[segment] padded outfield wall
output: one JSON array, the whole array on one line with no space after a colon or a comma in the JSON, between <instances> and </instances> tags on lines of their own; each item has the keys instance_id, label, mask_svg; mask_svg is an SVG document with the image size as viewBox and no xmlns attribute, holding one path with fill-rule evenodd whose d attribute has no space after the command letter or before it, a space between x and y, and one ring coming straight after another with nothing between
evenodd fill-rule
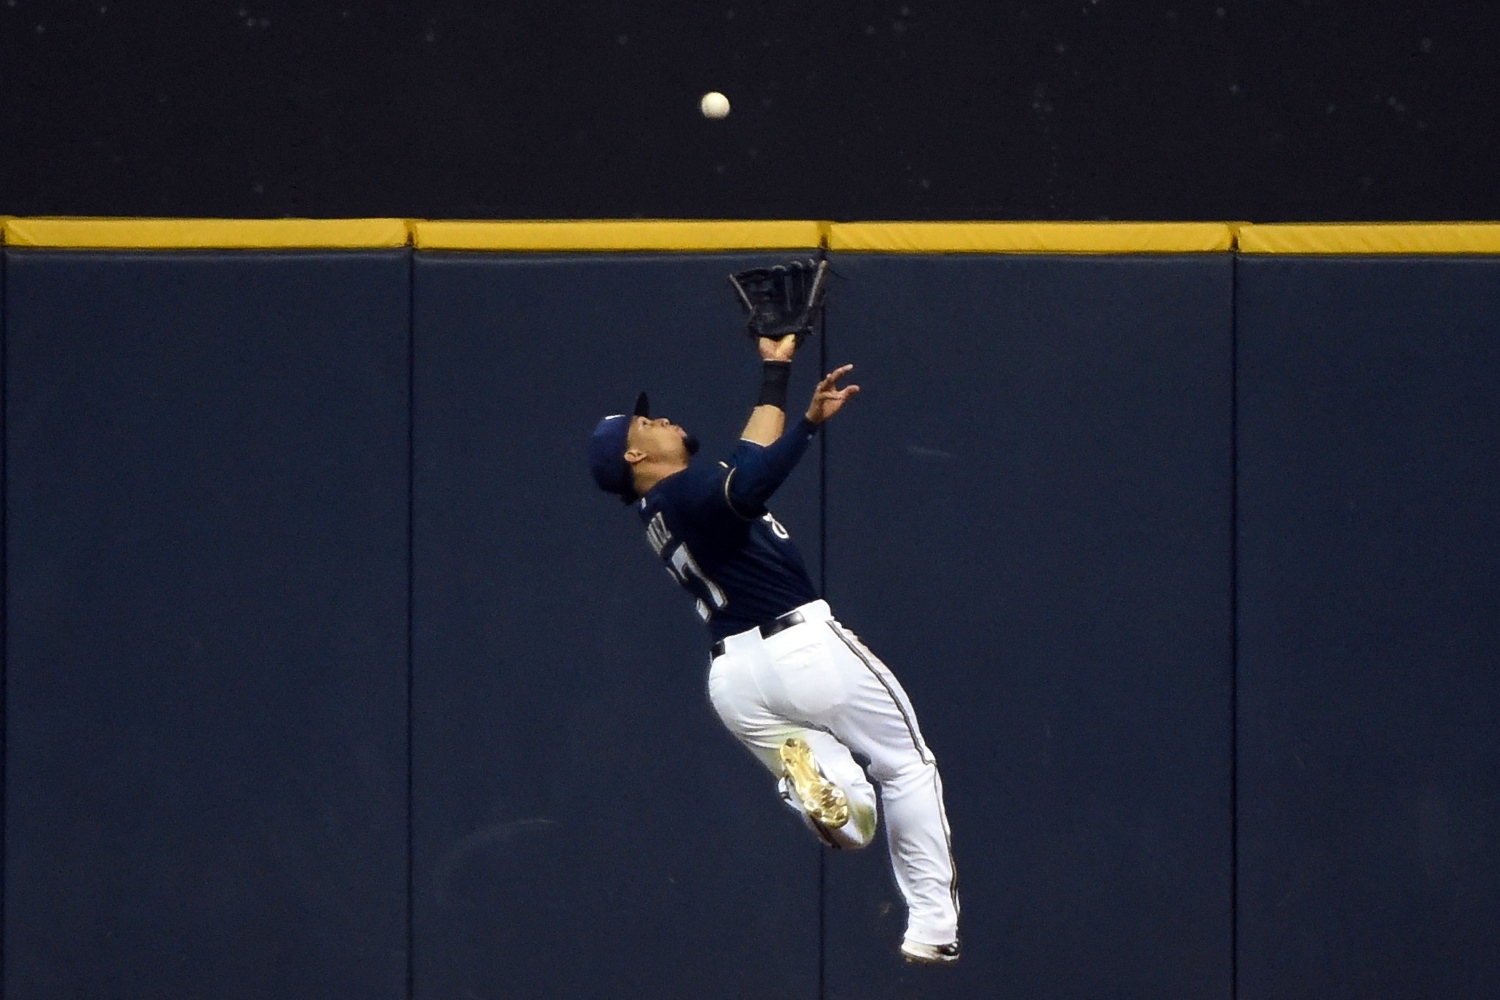
<instances>
[{"instance_id":1,"label":"padded outfield wall","mask_svg":"<svg viewBox=\"0 0 1500 1000\"><path fill-rule=\"evenodd\" d=\"M4 262L6 565L4 995L399 996L1175 997L1482 996L1500 989L1492 942L1500 932L1497 552L1500 244L1492 227L731 223L484 223L9 220ZM820 367L851 360L864 391L779 494L777 506L838 613L904 679L945 776L964 906L965 959L954 969L913 969L895 960L902 910L881 846L852 855L819 852L707 708L702 628L645 548L634 516L592 489L581 455L592 422L649 389L656 407L726 451L751 405L757 368L723 276L753 262L821 251L835 264L826 327L793 381L803 397Z\"/></svg>"}]
</instances>

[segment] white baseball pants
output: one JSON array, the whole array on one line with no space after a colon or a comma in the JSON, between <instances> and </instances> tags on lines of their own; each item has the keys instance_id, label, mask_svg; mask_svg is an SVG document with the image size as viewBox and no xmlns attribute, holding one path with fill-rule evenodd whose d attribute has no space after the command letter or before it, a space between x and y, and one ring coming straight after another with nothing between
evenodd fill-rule
<instances>
[{"instance_id":1,"label":"white baseball pants","mask_svg":"<svg viewBox=\"0 0 1500 1000\"><path fill-rule=\"evenodd\" d=\"M825 775L846 793L852 812L847 825L831 834L836 847L861 848L872 841L879 809L884 811L890 858L896 882L908 906L907 941L941 946L956 941L959 906L950 833L944 807L942 783L933 754L922 737L913 708L894 674L852 633L833 619L828 604L820 599L799 608L806 621L764 639L756 629L725 638L725 652L712 660L708 681L709 699L726 727L776 776L782 773L779 748L790 737L806 739ZM869 759L868 776L852 754ZM800 811L795 795L782 797Z\"/></svg>"}]
</instances>

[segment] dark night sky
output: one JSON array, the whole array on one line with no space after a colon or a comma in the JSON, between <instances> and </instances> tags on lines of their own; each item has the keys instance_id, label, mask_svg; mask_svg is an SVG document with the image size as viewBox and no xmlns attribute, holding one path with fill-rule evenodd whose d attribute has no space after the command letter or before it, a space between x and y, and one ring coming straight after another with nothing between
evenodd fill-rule
<instances>
[{"instance_id":1,"label":"dark night sky","mask_svg":"<svg viewBox=\"0 0 1500 1000\"><path fill-rule=\"evenodd\" d=\"M676 217L875 219L1431 220L1500 218L1495 136L1500 8L1487 1L1166 0L765 2L326 2L322 0L0 0L0 214L489 218ZM702 119L697 98L710 88L726 92L735 108L723 122Z\"/></svg>"}]
</instances>

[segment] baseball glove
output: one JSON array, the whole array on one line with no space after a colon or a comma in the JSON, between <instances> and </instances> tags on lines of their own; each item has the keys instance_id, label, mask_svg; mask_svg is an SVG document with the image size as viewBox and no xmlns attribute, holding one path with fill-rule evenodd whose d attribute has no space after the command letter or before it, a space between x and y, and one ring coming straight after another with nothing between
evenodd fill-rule
<instances>
[{"instance_id":1,"label":"baseball glove","mask_svg":"<svg viewBox=\"0 0 1500 1000\"><path fill-rule=\"evenodd\" d=\"M827 260L793 260L782 264L745 270L732 274L729 279L746 311L746 330L751 339L766 338L779 339L793 333L799 341L813 333L822 308L826 286Z\"/></svg>"}]
</instances>

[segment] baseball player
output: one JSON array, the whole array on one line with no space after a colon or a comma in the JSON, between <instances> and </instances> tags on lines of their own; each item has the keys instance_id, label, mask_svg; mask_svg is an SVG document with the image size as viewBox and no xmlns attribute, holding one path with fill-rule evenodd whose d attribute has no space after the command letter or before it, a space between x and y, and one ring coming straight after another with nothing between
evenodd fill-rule
<instances>
[{"instance_id":1,"label":"baseball player","mask_svg":"<svg viewBox=\"0 0 1500 1000\"><path fill-rule=\"evenodd\" d=\"M725 726L777 779L780 797L824 844L835 849L862 849L873 840L879 811L884 810L891 864L909 913L901 952L908 962L949 963L959 958L956 875L939 771L903 688L885 665L820 600L790 535L765 506L822 426L859 392L858 385L839 386L853 365L838 367L818 383L804 417L786 429L784 409L788 378L798 336L757 339L764 370L760 394L736 448L725 462L693 464L698 442L684 429L663 418L652 418L644 392L631 413L601 419L590 441L590 468L599 488L637 506L649 544L674 579L691 594L711 636L708 697ZM854 757L868 759L868 775Z\"/></svg>"}]
</instances>

